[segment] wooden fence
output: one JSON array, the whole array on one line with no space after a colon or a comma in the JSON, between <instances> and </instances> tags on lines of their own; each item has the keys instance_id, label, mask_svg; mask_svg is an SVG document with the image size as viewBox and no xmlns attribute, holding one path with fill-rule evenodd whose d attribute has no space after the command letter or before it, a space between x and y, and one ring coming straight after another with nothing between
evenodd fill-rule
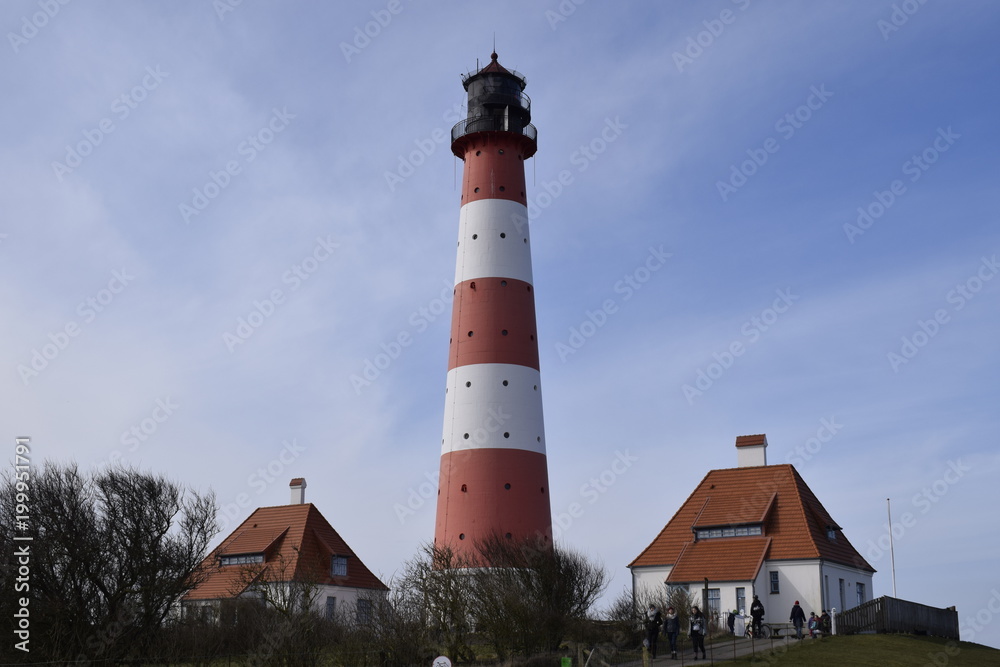
<instances>
[{"instance_id":1,"label":"wooden fence","mask_svg":"<svg viewBox=\"0 0 1000 667\"><path fill-rule=\"evenodd\" d=\"M953 607L942 609L886 596L883 596L843 612L836 613L836 634L885 633L907 633L931 635L959 640L959 624L957 610Z\"/></svg>"}]
</instances>

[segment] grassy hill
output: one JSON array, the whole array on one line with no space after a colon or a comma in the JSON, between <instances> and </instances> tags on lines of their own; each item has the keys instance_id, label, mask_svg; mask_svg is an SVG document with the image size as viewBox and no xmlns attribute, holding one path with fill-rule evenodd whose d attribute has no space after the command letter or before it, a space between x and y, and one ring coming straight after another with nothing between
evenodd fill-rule
<instances>
[{"instance_id":1,"label":"grassy hill","mask_svg":"<svg viewBox=\"0 0 1000 667\"><path fill-rule=\"evenodd\" d=\"M1000 666L1000 650L968 642L956 642L939 638L907 635L855 635L830 637L816 640L805 639L800 643L793 644L785 651L769 656L759 654L755 657L749 656L725 663L729 665L767 665L775 667L975 667Z\"/></svg>"}]
</instances>

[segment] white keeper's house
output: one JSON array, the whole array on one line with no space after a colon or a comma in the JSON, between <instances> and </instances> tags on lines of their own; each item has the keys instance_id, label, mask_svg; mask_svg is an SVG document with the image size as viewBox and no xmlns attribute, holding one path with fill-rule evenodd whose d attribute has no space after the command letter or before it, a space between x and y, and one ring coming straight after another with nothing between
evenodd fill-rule
<instances>
[{"instance_id":1,"label":"white keeper's house","mask_svg":"<svg viewBox=\"0 0 1000 667\"><path fill-rule=\"evenodd\" d=\"M665 587L685 587L701 600L708 579L707 609L724 619L726 610L748 610L755 593L766 608L765 622L787 622L793 604L798 600L806 615L832 609L843 611L871 599L874 568L861 556L791 464L766 465L766 436L762 434L736 437L738 468L710 470L653 541L630 564L634 592Z\"/></svg>"},{"instance_id":2,"label":"white keeper's house","mask_svg":"<svg viewBox=\"0 0 1000 667\"><path fill-rule=\"evenodd\" d=\"M372 596L389 591L384 583L369 570L315 506L304 499L306 483L305 478L294 478L290 482L291 504L258 508L208 555L200 566L201 581L181 599L182 614L217 621L227 603L235 600L261 597L263 586L287 595L302 593L308 600L299 600L297 607L307 603L316 613L329 618L339 615L365 622L370 617Z\"/></svg>"}]
</instances>

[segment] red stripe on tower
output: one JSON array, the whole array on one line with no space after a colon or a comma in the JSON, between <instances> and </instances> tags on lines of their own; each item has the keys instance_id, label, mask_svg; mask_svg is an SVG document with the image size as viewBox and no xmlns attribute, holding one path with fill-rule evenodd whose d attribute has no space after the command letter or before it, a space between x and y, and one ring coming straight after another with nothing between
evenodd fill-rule
<instances>
[{"instance_id":1,"label":"red stripe on tower","mask_svg":"<svg viewBox=\"0 0 1000 667\"><path fill-rule=\"evenodd\" d=\"M525 186L524 161L536 153L536 130L530 123L530 100L524 93L525 77L500 65L494 52L489 65L462 78L468 97L468 115L452 129L452 152L464 161L462 193L435 537L435 544L479 562L477 547L482 540L497 537L551 545L551 521Z\"/></svg>"}]
</instances>

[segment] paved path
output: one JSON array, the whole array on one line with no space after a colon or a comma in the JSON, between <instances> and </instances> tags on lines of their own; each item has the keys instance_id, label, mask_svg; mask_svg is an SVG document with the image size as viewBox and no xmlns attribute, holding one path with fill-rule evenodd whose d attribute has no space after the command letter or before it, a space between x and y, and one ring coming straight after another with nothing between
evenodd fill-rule
<instances>
[{"instance_id":1,"label":"paved path","mask_svg":"<svg viewBox=\"0 0 1000 667\"><path fill-rule=\"evenodd\" d=\"M682 643L683 652L679 652L677 660L670 658L669 645L661 639L657 658L651 661L652 667L667 667L671 665L704 665L723 664L736 658L754 653L762 654L780 646L795 645L802 641L809 641L808 639L798 640L793 637L786 636L779 639L753 640L745 638L734 638L719 640L706 646L707 659L694 660L690 642L686 641Z\"/></svg>"}]
</instances>

